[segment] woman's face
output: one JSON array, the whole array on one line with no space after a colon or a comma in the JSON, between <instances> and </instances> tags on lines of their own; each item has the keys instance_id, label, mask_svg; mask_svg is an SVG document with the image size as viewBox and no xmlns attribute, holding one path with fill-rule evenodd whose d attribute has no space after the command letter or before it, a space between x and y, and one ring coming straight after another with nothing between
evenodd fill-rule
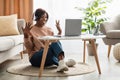
<instances>
[{"instance_id":1,"label":"woman's face","mask_svg":"<svg viewBox=\"0 0 120 80\"><path fill-rule=\"evenodd\" d=\"M47 20L47 14L46 13L43 15L42 16L39 20L38 23L42 26L46 24Z\"/></svg>"}]
</instances>

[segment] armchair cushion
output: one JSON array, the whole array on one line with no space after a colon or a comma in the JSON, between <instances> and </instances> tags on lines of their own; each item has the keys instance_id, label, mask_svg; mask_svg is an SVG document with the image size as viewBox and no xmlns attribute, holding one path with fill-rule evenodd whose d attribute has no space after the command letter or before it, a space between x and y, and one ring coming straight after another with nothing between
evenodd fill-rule
<instances>
[{"instance_id":1,"label":"armchair cushion","mask_svg":"<svg viewBox=\"0 0 120 80\"><path fill-rule=\"evenodd\" d=\"M120 30L109 30L106 35L107 38L116 38L116 39L120 38Z\"/></svg>"},{"instance_id":2,"label":"armchair cushion","mask_svg":"<svg viewBox=\"0 0 120 80\"><path fill-rule=\"evenodd\" d=\"M112 22L105 22L101 24L100 25L100 30L105 36L107 33L108 32L111 30L117 30L118 29L118 25L116 23Z\"/></svg>"},{"instance_id":3,"label":"armchair cushion","mask_svg":"<svg viewBox=\"0 0 120 80\"><path fill-rule=\"evenodd\" d=\"M15 15L5 16L0 16L0 36L4 36L15 35L19 34L19 33L17 25L17 14L13 14Z\"/></svg>"}]
</instances>

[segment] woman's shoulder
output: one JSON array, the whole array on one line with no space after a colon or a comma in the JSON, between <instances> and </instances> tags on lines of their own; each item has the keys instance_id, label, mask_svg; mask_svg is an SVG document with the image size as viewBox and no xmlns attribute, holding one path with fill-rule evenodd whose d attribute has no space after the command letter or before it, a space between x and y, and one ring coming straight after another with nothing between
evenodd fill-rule
<instances>
[{"instance_id":1,"label":"woman's shoulder","mask_svg":"<svg viewBox=\"0 0 120 80\"><path fill-rule=\"evenodd\" d=\"M49 26L45 26L44 28L51 29L53 29Z\"/></svg>"},{"instance_id":2,"label":"woman's shoulder","mask_svg":"<svg viewBox=\"0 0 120 80\"><path fill-rule=\"evenodd\" d=\"M53 29L51 27L47 26L45 27L48 29L46 29L49 34L52 35L54 34Z\"/></svg>"},{"instance_id":3,"label":"woman's shoulder","mask_svg":"<svg viewBox=\"0 0 120 80\"><path fill-rule=\"evenodd\" d=\"M47 27L47 29L51 30L53 29L49 26L45 26Z\"/></svg>"},{"instance_id":4,"label":"woman's shoulder","mask_svg":"<svg viewBox=\"0 0 120 80\"><path fill-rule=\"evenodd\" d=\"M49 31L53 31L51 27L47 26L44 26L43 29Z\"/></svg>"}]
</instances>

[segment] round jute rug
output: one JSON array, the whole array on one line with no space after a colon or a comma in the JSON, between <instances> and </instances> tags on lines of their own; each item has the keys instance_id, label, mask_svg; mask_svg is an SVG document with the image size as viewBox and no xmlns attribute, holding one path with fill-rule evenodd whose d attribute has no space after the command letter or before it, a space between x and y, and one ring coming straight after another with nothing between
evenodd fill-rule
<instances>
[{"instance_id":1,"label":"round jute rug","mask_svg":"<svg viewBox=\"0 0 120 80\"><path fill-rule=\"evenodd\" d=\"M96 70L95 69L95 68L87 64L79 63L78 63L73 67L69 67L69 71L61 72L61 73L56 71L57 66L56 68L55 66L50 68L45 68L43 71L42 76L51 77L49 76L54 77L60 77L64 76L62 77L68 76L72 76L85 74L90 73ZM39 68L31 66L30 64L18 64L20 65L15 65L8 68L7 71L8 72L14 74L28 76L38 76L39 72Z\"/></svg>"}]
</instances>

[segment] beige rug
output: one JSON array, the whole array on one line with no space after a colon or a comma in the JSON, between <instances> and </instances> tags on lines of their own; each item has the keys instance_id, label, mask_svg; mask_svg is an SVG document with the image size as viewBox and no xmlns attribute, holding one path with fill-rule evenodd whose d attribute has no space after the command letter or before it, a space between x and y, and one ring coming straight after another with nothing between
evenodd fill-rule
<instances>
[{"instance_id":1,"label":"beige rug","mask_svg":"<svg viewBox=\"0 0 120 80\"><path fill-rule=\"evenodd\" d=\"M56 67L49 68L45 68L42 74L42 76L48 76L46 77L50 76L48 77L52 76L50 77L56 76L54 77L58 76L60 77L64 76L62 77L68 76L72 76L85 74L90 73L95 71L95 68L87 64L79 63L77 64L73 67L69 67L69 71L63 72L65 73L56 72ZM38 76L39 68L34 67L29 64L18 64L20 65L16 65L8 68L7 71L7 72L19 75L30 76Z\"/></svg>"}]
</instances>

